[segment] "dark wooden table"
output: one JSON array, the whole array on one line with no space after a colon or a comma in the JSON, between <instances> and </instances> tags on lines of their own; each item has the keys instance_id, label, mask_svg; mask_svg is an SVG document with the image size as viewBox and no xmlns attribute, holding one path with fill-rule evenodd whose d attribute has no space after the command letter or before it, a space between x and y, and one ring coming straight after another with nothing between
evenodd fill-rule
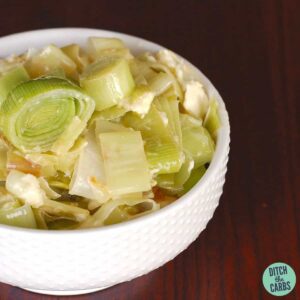
<instances>
[{"instance_id":1,"label":"dark wooden table","mask_svg":"<svg viewBox=\"0 0 300 300\"><path fill-rule=\"evenodd\" d=\"M270 263L281 261L291 264L300 280L300 121L300 0L242 0L146 1L141 0L115 1L4 1L0 3L0 35L41 28L70 26L100 28L124 32L152 40L176 51L199 67L212 81L223 96L229 111L232 130L232 140L228 175L220 205L208 227L190 247L175 259L159 269L145 276L94 294L78 297L68 297L64 299L92 300L189 299L218 299L275 299L264 290L262 283L262 273ZM63 299L33 294L14 287L0 284L0 300L43 299ZM300 282L294 291L283 299L300 299Z\"/></svg>"}]
</instances>

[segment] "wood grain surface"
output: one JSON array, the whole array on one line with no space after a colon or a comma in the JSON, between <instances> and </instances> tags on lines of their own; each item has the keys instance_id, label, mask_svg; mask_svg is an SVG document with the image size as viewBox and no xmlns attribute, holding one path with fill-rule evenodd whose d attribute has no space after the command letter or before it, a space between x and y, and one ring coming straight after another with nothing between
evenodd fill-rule
<instances>
[{"instance_id":1,"label":"wood grain surface","mask_svg":"<svg viewBox=\"0 0 300 300\"><path fill-rule=\"evenodd\" d=\"M217 299L239 300L276 299L265 291L262 282L262 273L269 264L280 261L290 264L300 279L300 121L300 0L243 0L145 1L139 0L117 1L110 0L104 1L27 1L0 1L0 35L41 28L58 27L87 27L114 30L142 37L161 44L177 52L195 64L210 78L225 100L230 116L232 139L228 174L221 202L207 228L191 246L175 259L159 269L132 281L89 295L63 298L37 295L0 283L0 300L49 300L54 299L101 300L193 299L213 300ZM300 281L294 291L283 299L300 299Z\"/></svg>"}]
</instances>

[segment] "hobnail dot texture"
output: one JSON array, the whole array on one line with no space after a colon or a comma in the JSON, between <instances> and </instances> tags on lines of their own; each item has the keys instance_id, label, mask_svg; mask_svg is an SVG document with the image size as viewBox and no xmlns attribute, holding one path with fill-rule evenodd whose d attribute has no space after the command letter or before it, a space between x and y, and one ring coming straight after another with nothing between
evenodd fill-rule
<instances>
[{"instance_id":1,"label":"hobnail dot texture","mask_svg":"<svg viewBox=\"0 0 300 300\"><path fill-rule=\"evenodd\" d=\"M49 290L72 290L98 288L108 286L135 278L151 271L172 259L187 247L193 241L206 226L218 204L222 190L226 168L227 156L212 177L206 183L197 194L176 206L166 214L161 214L153 218L147 218L137 226L130 226L120 227L115 231L93 231L74 235L52 235L34 234L26 232L0 230L0 281L26 288Z\"/></svg>"}]
</instances>

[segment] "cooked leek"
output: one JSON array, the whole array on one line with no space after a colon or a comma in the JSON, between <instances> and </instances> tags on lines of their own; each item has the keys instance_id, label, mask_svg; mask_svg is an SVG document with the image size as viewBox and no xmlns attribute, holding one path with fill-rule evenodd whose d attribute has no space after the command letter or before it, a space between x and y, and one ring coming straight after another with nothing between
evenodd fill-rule
<instances>
[{"instance_id":1,"label":"cooked leek","mask_svg":"<svg viewBox=\"0 0 300 300\"><path fill-rule=\"evenodd\" d=\"M39 166L41 175L47 178L53 182L54 178L58 179L59 175L59 172L62 172L66 177L70 177L73 172L76 161L77 161L82 150L87 144L84 138L79 138L68 152L58 155L47 153L30 153L25 155L26 160L30 161L32 165ZM57 180L56 181L61 181Z\"/></svg>"},{"instance_id":2,"label":"cooked leek","mask_svg":"<svg viewBox=\"0 0 300 300\"><path fill-rule=\"evenodd\" d=\"M97 137L100 133L111 132L117 132L128 131L132 131L132 129L123 126L123 125L116 123L110 122L112 121L102 120L100 119L96 121L95 126L95 133Z\"/></svg>"},{"instance_id":3,"label":"cooked leek","mask_svg":"<svg viewBox=\"0 0 300 300\"><path fill-rule=\"evenodd\" d=\"M35 208L42 206L47 198L46 193L41 187L38 178L30 174L26 174L19 171L13 170L8 175L6 181L6 188L11 194L20 199L25 203L30 205Z\"/></svg>"},{"instance_id":4,"label":"cooked leek","mask_svg":"<svg viewBox=\"0 0 300 300\"><path fill-rule=\"evenodd\" d=\"M174 94L177 96L178 100L182 101L183 99L183 92L179 84L177 79L173 74L168 68L168 67L162 64L158 63L151 63L150 65L152 69L156 70L160 72L163 72L169 76L168 80L171 80L172 82L172 86L174 90ZM164 80L166 80L165 78Z\"/></svg>"},{"instance_id":5,"label":"cooked leek","mask_svg":"<svg viewBox=\"0 0 300 300\"><path fill-rule=\"evenodd\" d=\"M7 175L7 171L6 167L7 163L7 153L8 149L7 146L1 138L0 139L0 181L5 181Z\"/></svg>"},{"instance_id":6,"label":"cooked leek","mask_svg":"<svg viewBox=\"0 0 300 300\"><path fill-rule=\"evenodd\" d=\"M31 48L24 54L0 59L0 223L16 226L51 230L99 227L126 221L145 215L168 205L187 192L201 179L213 157L220 122L216 100L210 99L206 88L199 80L192 68L182 59L165 48L157 53L144 53L134 57L122 41L116 38L90 37L86 48L76 44L70 44L61 48L51 45L41 50Z\"/></svg>"},{"instance_id":7,"label":"cooked leek","mask_svg":"<svg viewBox=\"0 0 300 300\"><path fill-rule=\"evenodd\" d=\"M208 97L205 90L204 89L203 85L197 81L191 81L186 84L185 89L185 95L184 99L183 106L188 113L193 116L200 119L203 119L207 111L209 103Z\"/></svg>"},{"instance_id":8,"label":"cooked leek","mask_svg":"<svg viewBox=\"0 0 300 300\"><path fill-rule=\"evenodd\" d=\"M125 114L128 110L123 107L122 107L115 105L115 106L108 108L98 112L95 112L92 117L90 121L91 124L95 119L109 120L113 120L118 119L123 116L125 115Z\"/></svg>"},{"instance_id":9,"label":"cooked leek","mask_svg":"<svg viewBox=\"0 0 300 300\"><path fill-rule=\"evenodd\" d=\"M151 178L144 150L143 141L140 132L132 131L124 131L122 132L116 132L100 133L99 137L104 164L107 185L112 194L116 195L146 191L151 189Z\"/></svg>"},{"instance_id":10,"label":"cooked leek","mask_svg":"<svg viewBox=\"0 0 300 300\"><path fill-rule=\"evenodd\" d=\"M196 120L193 124L191 121L189 125L182 128L183 147L186 152L191 155L195 163L196 168L210 162L212 158L214 151L215 147L214 142L208 131L200 125L196 125ZM188 124L185 115L181 115L181 118L185 124ZM188 118L190 119L193 117L189 116Z\"/></svg>"},{"instance_id":11,"label":"cooked leek","mask_svg":"<svg viewBox=\"0 0 300 300\"><path fill-rule=\"evenodd\" d=\"M89 199L94 200L101 204L107 201L110 196L107 188L105 184L106 182L102 155L98 146L96 140L95 134L92 127L86 135L87 145L81 152L74 171L70 185L69 193L72 195L76 195L84 197Z\"/></svg>"},{"instance_id":12,"label":"cooked leek","mask_svg":"<svg viewBox=\"0 0 300 300\"><path fill-rule=\"evenodd\" d=\"M111 216L109 223L117 223L121 221L125 221L151 212L159 209L159 205L154 201L150 199L124 199L120 198L122 199L117 199L111 200L102 206L94 215L89 217L79 228L95 227L99 227L105 225L105 223L109 218ZM129 215L124 208L125 205L131 207L139 205L144 205L144 209L142 206L140 213L139 211L136 215ZM112 219L113 212L117 212L115 211L119 209L119 210ZM119 208L123 205L123 209Z\"/></svg>"},{"instance_id":13,"label":"cooked leek","mask_svg":"<svg viewBox=\"0 0 300 300\"><path fill-rule=\"evenodd\" d=\"M71 141L68 143L68 147L64 147L64 151L68 150L84 128L82 125L86 124L93 112L95 105L94 101L78 87L65 80L57 78L40 78L40 79L28 81L19 85L10 92L0 109L0 116L2 120L2 130L10 142L17 148L24 152L42 152L49 151L55 142L65 131L76 116L81 120L81 127L68 137Z\"/></svg>"},{"instance_id":14,"label":"cooked leek","mask_svg":"<svg viewBox=\"0 0 300 300\"><path fill-rule=\"evenodd\" d=\"M39 165L27 160L21 155L16 151L12 151L11 149L7 151L6 158L7 156L6 166L7 170L17 170L24 173L29 173L36 176L40 176L41 174L41 168Z\"/></svg>"},{"instance_id":15,"label":"cooked leek","mask_svg":"<svg viewBox=\"0 0 300 300\"><path fill-rule=\"evenodd\" d=\"M182 195L186 193L193 187L197 184L197 183L202 177L205 174L206 170L205 166L202 166L196 169L193 169L188 180L184 183L184 188L180 195Z\"/></svg>"},{"instance_id":16,"label":"cooked leek","mask_svg":"<svg viewBox=\"0 0 300 300\"><path fill-rule=\"evenodd\" d=\"M100 59L104 57L121 57L128 59L132 58L132 54L131 56L129 49L125 47L124 43L120 40L115 38L89 37L87 45L88 52L92 60L96 60Z\"/></svg>"},{"instance_id":17,"label":"cooked leek","mask_svg":"<svg viewBox=\"0 0 300 300\"><path fill-rule=\"evenodd\" d=\"M22 66L18 66L14 68L1 75L0 76L0 105L4 102L9 92L15 87L19 84L30 79L24 67Z\"/></svg>"},{"instance_id":18,"label":"cooked leek","mask_svg":"<svg viewBox=\"0 0 300 300\"><path fill-rule=\"evenodd\" d=\"M159 111L153 104L148 114L143 118L140 117L132 113L128 113L122 118L122 122L128 127L131 127L137 130L141 131L145 144L145 149L150 168L154 172L159 174L172 173L179 171L182 163L182 153L172 133L172 131L169 125L169 121L165 113Z\"/></svg>"},{"instance_id":19,"label":"cooked leek","mask_svg":"<svg viewBox=\"0 0 300 300\"><path fill-rule=\"evenodd\" d=\"M28 228L37 228L36 220L35 219L31 206L27 204L24 205L16 208L6 209L8 210L1 210L0 208L0 223L3 224L19 227Z\"/></svg>"},{"instance_id":20,"label":"cooked leek","mask_svg":"<svg viewBox=\"0 0 300 300\"><path fill-rule=\"evenodd\" d=\"M60 49L67 55L67 56L75 62L79 71L82 72L87 65L88 65L89 61L87 54L76 44L70 44Z\"/></svg>"},{"instance_id":21,"label":"cooked leek","mask_svg":"<svg viewBox=\"0 0 300 300\"><path fill-rule=\"evenodd\" d=\"M142 85L137 87L136 87L131 96L120 101L120 106L125 108L127 111L131 111L136 113L143 117L146 113L147 114L150 109L153 100L155 95L147 86Z\"/></svg>"},{"instance_id":22,"label":"cooked leek","mask_svg":"<svg viewBox=\"0 0 300 300\"><path fill-rule=\"evenodd\" d=\"M180 149L182 148L182 132L180 120L179 107L179 103L177 99L173 97L168 97L162 95L162 96L158 97L155 103L157 109L166 114L168 120L168 124L172 133L172 134Z\"/></svg>"},{"instance_id":23,"label":"cooked leek","mask_svg":"<svg viewBox=\"0 0 300 300\"><path fill-rule=\"evenodd\" d=\"M77 78L77 73L76 69L77 67L74 61L68 56L59 48L53 45L50 45L34 55L28 60L25 64L26 69L30 75L31 78L35 78L39 77L43 75L49 75L49 73L56 72L56 70L60 69L64 70L65 74L72 78Z\"/></svg>"},{"instance_id":24,"label":"cooked leek","mask_svg":"<svg viewBox=\"0 0 300 300\"><path fill-rule=\"evenodd\" d=\"M210 100L209 108L207 112L206 116L204 120L204 126L210 133L214 139L216 139L218 128L219 130L220 124L220 119L218 113L218 105L216 101L214 100Z\"/></svg>"},{"instance_id":25,"label":"cooked leek","mask_svg":"<svg viewBox=\"0 0 300 300\"><path fill-rule=\"evenodd\" d=\"M161 94L168 90L171 87L173 83L173 78L168 74L163 72L159 72L157 75L152 77L149 82L150 89L154 92L156 96Z\"/></svg>"},{"instance_id":26,"label":"cooked leek","mask_svg":"<svg viewBox=\"0 0 300 300\"><path fill-rule=\"evenodd\" d=\"M82 222L86 220L89 215L89 211L85 209L80 208L73 205L69 205L62 203L61 202L47 199L41 208L42 211L53 216L58 216L58 218L61 218L73 220L77 222Z\"/></svg>"},{"instance_id":27,"label":"cooked leek","mask_svg":"<svg viewBox=\"0 0 300 300\"><path fill-rule=\"evenodd\" d=\"M96 110L100 111L106 109L115 105L122 99L130 95L133 90L135 85L129 67L128 62L124 59L108 58L97 62L89 66L85 71L83 75L80 80L80 84L95 101L96 103Z\"/></svg>"},{"instance_id":28,"label":"cooked leek","mask_svg":"<svg viewBox=\"0 0 300 300\"><path fill-rule=\"evenodd\" d=\"M174 195L178 194L184 189L184 185L188 180L194 167L194 161L191 156L190 154L186 153L184 155L184 161L180 169L177 173L167 174L161 174L156 177L157 185L162 188L166 190L170 193Z\"/></svg>"}]
</instances>

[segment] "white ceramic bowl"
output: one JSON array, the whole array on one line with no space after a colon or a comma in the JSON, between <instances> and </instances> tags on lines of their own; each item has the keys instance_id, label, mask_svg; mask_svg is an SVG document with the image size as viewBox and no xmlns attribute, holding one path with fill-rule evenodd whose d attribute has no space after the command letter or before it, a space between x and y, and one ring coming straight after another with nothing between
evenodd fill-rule
<instances>
[{"instance_id":1,"label":"white ceramic bowl","mask_svg":"<svg viewBox=\"0 0 300 300\"><path fill-rule=\"evenodd\" d=\"M202 179L192 190L172 204L152 214L124 223L97 229L92 229L73 231L46 231L17 228L0 225L0 281L9 284L41 293L62 295L81 294L99 290L137 277L147 273L161 266L171 260L190 245L205 228L217 207L225 179L229 151L230 131L228 117L223 101L217 91L206 77L198 70L194 68L197 75L208 91L209 95L213 95L218 101L222 125L219 131L216 151L210 166ZM115 37L120 38L131 48L134 53L148 51L157 51L163 47L139 38L119 33L93 29L63 28L34 31L16 34L0 38L0 57L16 53L22 53L30 47L41 47L51 43L62 45L73 43L84 44L88 36Z\"/></svg>"}]
</instances>

